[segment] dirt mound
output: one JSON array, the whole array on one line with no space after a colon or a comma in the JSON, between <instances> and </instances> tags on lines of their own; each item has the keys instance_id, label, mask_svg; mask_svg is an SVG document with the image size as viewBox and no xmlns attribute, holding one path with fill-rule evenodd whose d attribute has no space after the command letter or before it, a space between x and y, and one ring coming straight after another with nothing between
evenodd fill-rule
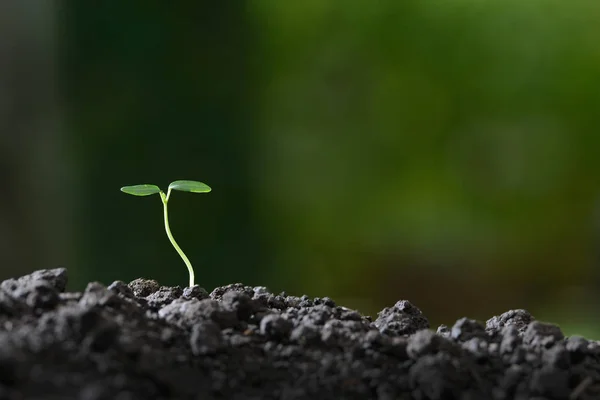
<instances>
[{"instance_id":1,"label":"dirt mound","mask_svg":"<svg viewBox=\"0 0 600 400\"><path fill-rule=\"evenodd\" d=\"M312 298L272 294L263 287L250 287L237 284L217 288L210 294L198 286L190 288L164 287L154 281L138 279L128 284L118 281L106 287L98 283L90 283L83 293L66 293L67 274L65 269L52 269L1 282L0 288L0 399L87 399L91 400L168 399L379 399L460 400L521 399L600 399L600 344L580 337L565 338L558 326L537 321L525 310L512 310L488 320L486 324L463 317L450 328L441 325L435 333L419 309L405 299L381 311L375 321L353 310L337 305L329 298Z\"/></svg>"}]
</instances>

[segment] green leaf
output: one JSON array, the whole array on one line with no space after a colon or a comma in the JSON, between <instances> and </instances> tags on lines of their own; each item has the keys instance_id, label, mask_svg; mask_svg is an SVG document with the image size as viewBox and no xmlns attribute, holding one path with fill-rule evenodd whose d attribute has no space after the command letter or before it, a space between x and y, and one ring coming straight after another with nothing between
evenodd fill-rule
<instances>
[{"instance_id":1,"label":"green leaf","mask_svg":"<svg viewBox=\"0 0 600 400\"><path fill-rule=\"evenodd\" d=\"M206 193L211 191L211 188L207 185L201 182L188 180L178 180L173 182L169 185L169 189L187 192L198 193Z\"/></svg>"},{"instance_id":2,"label":"green leaf","mask_svg":"<svg viewBox=\"0 0 600 400\"><path fill-rule=\"evenodd\" d=\"M139 184L141 185L126 186L121 188L121 191L125 193L137 196L146 196L161 192L159 186L148 184Z\"/></svg>"}]
</instances>

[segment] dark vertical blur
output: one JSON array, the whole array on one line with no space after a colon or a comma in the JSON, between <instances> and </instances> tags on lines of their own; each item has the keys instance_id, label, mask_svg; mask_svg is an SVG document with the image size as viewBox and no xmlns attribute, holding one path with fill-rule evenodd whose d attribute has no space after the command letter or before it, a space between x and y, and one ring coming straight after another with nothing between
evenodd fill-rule
<instances>
[{"instance_id":1,"label":"dark vertical blur","mask_svg":"<svg viewBox=\"0 0 600 400\"><path fill-rule=\"evenodd\" d=\"M253 144L252 103L249 98L254 79L248 72L248 55L254 40L244 14L244 3L204 1L167 3L139 1L119 2L90 2L68 1L64 7L64 75L62 81L66 88L69 117L69 140L77 160L78 189L82 194L78 223L81 251L80 282L93 279L106 281L151 276L166 284L185 284L185 267L167 240L162 223L162 208L159 198L133 198L118 192L121 185L143 183L153 183L165 188L172 179L193 179L208 183L214 189L208 196L174 192L170 205L172 232L195 266L199 282L209 287L228 279L259 281L253 271L260 258L256 225L249 209L249 191L248 158Z\"/></svg>"},{"instance_id":2,"label":"dark vertical blur","mask_svg":"<svg viewBox=\"0 0 600 400\"><path fill-rule=\"evenodd\" d=\"M60 109L56 84L57 64L56 10L54 1L42 1L24 2L17 0L7 0L0 3L0 274L5 277L48 266L70 262L72 246L69 239L72 225L69 213L71 202L64 194L69 188L70 165L66 159Z\"/></svg>"}]
</instances>

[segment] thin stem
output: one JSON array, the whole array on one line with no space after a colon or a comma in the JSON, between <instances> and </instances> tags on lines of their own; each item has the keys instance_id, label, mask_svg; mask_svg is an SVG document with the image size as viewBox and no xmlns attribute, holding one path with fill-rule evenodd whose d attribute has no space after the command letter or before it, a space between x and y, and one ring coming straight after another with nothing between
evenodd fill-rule
<instances>
[{"instance_id":1,"label":"thin stem","mask_svg":"<svg viewBox=\"0 0 600 400\"><path fill-rule=\"evenodd\" d=\"M171 190L169 188L167 196L161 190L160 194L163 204L165 229L168 237L170 241L176 250L183 260L187 267L189 272L189 285L190 287L194 286L194 272L191 264L189 260L185 254L179 246L175 240L172 234L169 226L168 217L168 201L170 194Z\"/></svg>"}]
</instances>

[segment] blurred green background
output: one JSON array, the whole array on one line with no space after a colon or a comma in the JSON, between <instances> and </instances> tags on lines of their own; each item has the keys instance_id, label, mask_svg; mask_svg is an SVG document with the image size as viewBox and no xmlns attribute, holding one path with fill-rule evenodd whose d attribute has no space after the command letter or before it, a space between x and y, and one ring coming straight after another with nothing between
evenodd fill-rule
<instances>
[{"instance_id":1,"label":"blurred green background","mask_svg":"<svg viewBox=\"0 0 600 400\"><path fill-rule=\"evenodd\" d=\"M169 206L172 232L196 268L197 281L207 289L234 282L267 286L273 291L327 297L371 315L403 298L412 301L428 316L433 327L467 316L484 320L512 308L526 308L537 318L560 324L564 331L600 339L600 322L596 317L600 296L600 46L600 3L589 0L441 0L182 1L178 2L4 0L0 6L0 172L4 187L0 199L0 278L63 265L69 268L71 290L81 290L88 281L130 280L143 276L167 285L186 285L188 272L164 234L160 197L134 198L118 191L124 184L153 183L165 188L174 179L199 179L214 188L210 194L174 193Z\"/></svg>"}]
</instances>

